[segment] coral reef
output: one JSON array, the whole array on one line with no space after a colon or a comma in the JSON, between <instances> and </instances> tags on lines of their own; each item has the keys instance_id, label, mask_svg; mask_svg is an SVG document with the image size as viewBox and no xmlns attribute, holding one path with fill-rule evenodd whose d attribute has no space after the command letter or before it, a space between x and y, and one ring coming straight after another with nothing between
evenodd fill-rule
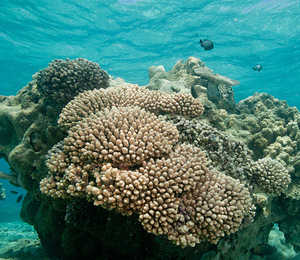
<instances>
[{"instance_id":1,"label":"coral reef","mask_svg":"<svg viewBox=\"0 0 300 260\"><path fill-rule=\"evenodd\" d=\"M254 95L242 101L237 104L237 114L232 114L223 119L226 126L226 132L232 134L245 142L250 149L254 151L253 155L254 159L269 157L278 161L286 167L291 175L297 179L300 175L299 161L300 133L299 127L300 121L300 113L295 107L293 108L289 107L285 101L281 101L265 93L255 93Z\"/></svg>"},{"instance_id":2,"label":"coral reef","mask_svg":"<svg viewBox=\"0 0 300 260\"><path fill-rule=\"evenodd\" d=\"M218 74L214 74L212 70L205 66L205 64L200 59L193 57L189 57L184 64L182 60L181 60L176 63L171 71L165 73L165 69L161 65L157 67L151 66L148 71L150 82L145 86L148 88L154 90L159 90L171 93L180 91L186 93L191 93L191 87L193 85L198 95L204 97L214 103L220 108L224 108L227 110L231 110L235 107L234 94L232 88L232 86L240 84L237 80L233 80L225 77Z\"/></svg>"},{"instance_id":3,"label":"coral reef","mask_svg":"<svg viewBox=\"0 0 300 260\"><path fill-rule=\"evenodd\" d=\"M39 174L46 170L45 161L45 155L52 146L63 138L63 134L57 126L56 122L60 111L56 106L50 106L45 104L40 92L37 89L35 79L18 92L17 96L2 97L0 104L0 157L5 159L9 163L10 169L10 174L0 173L0 177L7 179L14 185L30 191L35 191L34 183L40 180Z\"/></svg>"},{"instance_id":4,"label":"coral reef","mask_svg":"<svg viewBox=\"0 0 300 260\"><path fill-rule=\"evenodd\" d=\"M287 191L285 192L286 196L296 200L299 200L300 198L300 183L298 179L297 181L293 181L289 186Z\"/></svg>"},{"instance_id":5,"label":"coral reef","mask_svg":"<svg viewBox=\"0 0 300 260\"><path fill-rule=\"evenodd\" d=\"M249 191L238 181L208 167L205 154L201 150L190 145L180 145L172 152L172 145L176 144L179 135L177 129L171 124L159 119L153 114L137 107L113 107L85 117L69 130L67 137L50 151L47 163L50 175L41 181L41 192L55 198L59 197L66 198L70 196L86 197L88 200L93 199L95 205L101 205L109 209L115 209L125 215L139 214L139 219L147 231L156 234L164 234L183 247L206 241L215 243L223 236L237 231L246 215L250 216L251 200ZM138 169L129 169L141 165Z\"/></svg>"},{"instance_id":6,"label":"coral reef","mask_svg":"<svg viewBox=\"0 0 300 260\"><path fill-rule=\"evenodd\" d=\"M0 183L0 199L1 201L5 200L6 197L5 190L3 187L3 185L4 184Z\"/></svg>"},{"instance_id":7,"label":"coral reef","mask_svg":"<svg viewBox=\"0 0 300 260\"><path fill-rule=\"evenodd\" d=\"M99 64L87 60L82 58L72 60L66 59L67 60L56 59L50 63L48 67L38 72L33 78L36 78L38 90L48 99L64 105L80 93L86 90L93 89L106 88L108 85L109 74L100 68Z\"/></svg>"},{"instance_id":8,"label":"coral reef","mask_svg":"<svg viewBox=\"0 0 300 260\"><path fill-rule=\"evenodd\" d=\"M206 240L215 244L223 235L236 232L246 214L250 214L251 200L248 190L238 181L216 171L208 169L204 153L190 145L180 145L168 159L163 158L146 162L136 171L121 171L106 164L102 169L102 173L97 173L96 182L100 188L88 186L87 190L91 192L99 203L110 209L115 208L125 214L139 213L139 219L147 231L157 235L166 234L170 240L175 240L176 244L184 247L188 245L195 246L195 244Z\"/></svg>"},{"instance_id":9,"label":"coral reef","mask_svg":"<svg viewBox=\"0 0 300 260\"><path fill-rule=\"evenodd\" d=\"M252 163L251 168L251 172L249 173L249 177L252 181L263 189L267 193L272 194L279 195L287 189L289 184L291 181L290 175L288 174L288 170L279 162L270 158L264 158Z\"/></svg>"},{"instance_id":10,"label":"coral reef","mask_svg":"<svg viewBox=\"0 0 300 260\"><path fill-rule=\"evenodd\" d=\"M177 128L180 132L179 139L180 143L188 142L200 148L206 152L207 156L210 160L209 164L225 174L243 181L247 178L250 167L253 161L251 157L252 151L247 148L244 143L231 136L223 134L216 129L200 121L186 119L186 118L172 116L168 118Z\"/></svg>"},{"instance_id":11,"label":"coral reef","mask_svg":"<svg viewBox=\"0 0 300 260\"><path fill-rule=\"evenodd\" d=\"M51 74L54 68L50 66L13 97L0 96L0 155L10 164L10 174L2 174L15 185L26 189L27 193L22 202L21 218L34 226L45 249L55 255L68 259L160 259L165 256L169 259L196 259L214 257L224 260L235 259L255 259L250 249L262 243L266 243L274 222L278 223L280 230L285 233L287 243L292 243L296 251L300 249L298 236L299 216L299 128L300 118L298 110L266 94L258 94L237 104L234 102L232 86L238 82L213 73L198 59L191 57L184 63L179 61L169 73L161 66L149 68L150 83L145 87L138 87L123 80L103 77L100 89L85 78L86 85L78 90L78 97L69 96L68 88L65 74ZM70 69L67 76L74 81L82 81L81 74L73 75L72 65L79 60L57 62L58 70ZM64 85L66 96L56 101L58 78ZM81 60L79 69L86 72L96 64ZM266 168L260 164L262 158L272 159L272 167ZM56 76L52 83L37 83L52 75ZM264 184L260 171L270 179L269 186ZM192 86L198 94L196 100L190 94ZM287 188L290 174L292 180Z\"/></svg>"},{"instance_id":12,"label":"coral reef","mask_svg":"<svg viewBox=\"0 0 300 260\"><path fill-rule=\"evenodd\" d=\"M178 132L176 128L153 114L137 107L118 108L114 107L110 110L106 109L97 113L92 117L84 118L69 130L69 135L61 142L56 145L50 150L47 163L50 172L54 175L52 179L58 180L57 185L50 183L51 190L57 188L61 193L66 185L65 174L66 172L70 179L75 174L74 178L79 174L84 176L83 172L83 168L89 172L95 167L99 167L104 163L111 163L122 168L142 164L146 159L151 158L159 157L170 152L174 143L176 143L178 136ZM74 180L77 186L70 187L67 184L68 193L74 195L72 191L84 191L87 184L80 186L80 181ZM46 178L42 182L43 192L48 193L48 182ZM83 167L83 163L88 164Z\"/></svg>"},{"instance_id":13,"label":"coral reef","mask_svg":"<svg viewBox=\"0 0 300 260\"><path fill-rule=\"evenodd\" d=\"M66 131L73 126L84 117L87 117L100 111L104 108L110 108L113 106L123 107L130 106L138 106L152 112L157 114L168 113L174 113L183 115L198 116L203 113L203 107L200 101L195 99L190 95L182 93L168 94L161 92L148 90L142 87L138 87L137 85L131 85L129 86L125 86L89 91L80 94L67 104L67 106L63 109L58 122L62 130Z\"/></svg>"}]
</instances>

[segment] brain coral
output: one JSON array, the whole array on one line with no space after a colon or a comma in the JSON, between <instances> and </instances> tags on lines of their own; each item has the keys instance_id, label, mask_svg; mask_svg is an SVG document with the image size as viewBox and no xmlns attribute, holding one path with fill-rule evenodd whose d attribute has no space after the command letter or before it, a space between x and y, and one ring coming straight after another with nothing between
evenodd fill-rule
<instances>
[{"instance_id":1,"label":"brain coral","mask_svg":"<svg viewBox=\"0 0 300 260\"><path fill-rule=\"evenodd\" d=\"M203 106L199 100L195 99L190 94L179 93L169 94L157 91L151 91L145 88L135 85L104 89L95 89L91 91L86 91L80 94L67 104L67 106L63 109L58 122L59 125L62 130L66 131L73 126L84 117L87 117L100 111L104 108L110 108L113 106L123 107L128 106L138 106L156 114L169 113L175 113L184 115L197 116L203 114Z\"/></svg>"},{"instance_id":2,"label":"brain coral","mask_svg":"<svg viewBox=\"0 0 300 260\"><path fill-rule=\"evenodd\" d=\"M252 163L251 172L249 172L249 176L254 183L258 185L266 192L272 194L279 195L287 189L290 182L291 182L291 178L289 174L287 169L279 162L270 158L264 158Z\"/></svg>"},{"instance_id":3,"label":"brain coral","mask_svg":"<svg viewBox=\"0 0 300 260\"><path fill-rule=\"evenodd\" d=\"M230 234L237 231L243 220L250 215L251 207L251 200L249 191L240 181L225 175L209 167L207 161L205 153L195 146L182 144L173 149L178 139L178 132L175 126L138 107L112 107L111 110L103 109L99 112L91 113L88 117L84 117L69 129L67 137L50 150L47 161L50 174L39 183L42 193L56 197L68 198L79 196L111 210L113 209L125 215L138 214L142 225L148 232L165 235L177 244L183 247L205 241L215 243L226 234Z\"/></svg>"},{"instance_id":4,"label":"brain coral","mask_svg":"<svg viewBox=\"0 0 300 260\"><path fill-rule=\"evenodd\" d=\"M64 60L56 59L50 63L48 67L43 70L39 71L36 77L38 90L42 93L49 99L55 100L56 102L64 104L64 105L72 99L81 92L92 89L105 88L108 86L108 80L109 76L105 71L100 68L99 64L92 62L82 58L77 58L79 59L71 60L68 59Z\"/></svg>"}]
</instances>

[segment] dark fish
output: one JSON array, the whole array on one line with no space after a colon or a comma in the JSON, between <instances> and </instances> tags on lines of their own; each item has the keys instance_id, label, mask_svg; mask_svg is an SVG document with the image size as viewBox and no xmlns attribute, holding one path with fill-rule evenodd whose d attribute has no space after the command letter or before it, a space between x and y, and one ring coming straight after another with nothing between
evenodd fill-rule
<instances>
[{"instance_id":1,"label":"dark fish","mask_svg":"<svg viewBox=\"0 0 300 260\"><path fill-rule=\"evenodd\" d=\"M10 191L10 193L14 194L18 194L18 192L16 191L12 191L14 190Z\"/></svg>"},{"instance_id":2,"label":"dark fish","mask_svg":"<svg viewBox=\"0 0 300 260\"><path fill-rule=\"evenodd\" d=\"M262 256L268 255L272 253L276 250L275 246L272 246L268 244L261 244L256 246L250 250L251 252L252 253L257 255Z\"/></svg>"},{"instance_id":3,"label":"dark fish","mask_svg":"<svg viewBox=\"0 0 300 260\"><path fill-rule=\"evenodd\" d=\"M199 42L201 46L202 48L203 46L204 50L212 50L214 47L213 42L207 39L204 39L202 42L201 38Z\"/></svg>"},{"instance_id":4,"label":"dark fish","mask_svg":"<svg viewBox=\"0 0 300 260\"><path fill-rule=\"evenodd\" d=\"M196 97L198 96L196 91L193 85L191 88L191 94L194 98L198 98Z\"/></svg>"},{"instance_id":5,"label":"dark fish","mask_svg":"<svg viewBox=\"0 0 300 260\"><path fill-rule=\"evenodd\" d=\"M23 194L22 194L17 198L16 203L22 202L21 201L23 197Z\"/></svg>"},{"instance_id":6,"label":"dark fish","mask_svg":"<svg viewBox=\"0 0 300 260\"><path fill-rule=\"evenodd\" d=\"M254 66L253 69L254 70L258 72L259 72L264 68L260 65L258 64Z\"/></svg>"}]
</instances>

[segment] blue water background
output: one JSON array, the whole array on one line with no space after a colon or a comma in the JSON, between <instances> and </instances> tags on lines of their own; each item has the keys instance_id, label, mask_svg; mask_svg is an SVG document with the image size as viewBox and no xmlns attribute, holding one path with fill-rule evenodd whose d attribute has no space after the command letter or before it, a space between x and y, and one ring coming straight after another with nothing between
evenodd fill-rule
<instances>
[{"instance_id":1,"label":"blue water background","mask_svg":"<svg viewBox=\"0 0 300 260\"><path fill-rule=\"evenodd\" d=\"M21 221L20 220L19 214L22 204L21 202L19 203L16 202L18 197L22 194L23 194L23 198L25 196L26 192L25 190L19 187L14 187L14 186L10 184L8 180L1 180L0 178L0 183L2 183L5 190L6 198L4 201L0 201L0 223L5 222ZM0 171L7 173L9 173L9 167L7 163L6 163L4 159L0 159ZM9 192L13 190L19 193L17 194L13 194Z\"/></svg>"},{"instance_id":2,"label":"blue water background","mask_svg":"<svg viewBox=\"0 0 300 260\"><path fill-rule=\"evenodd\" d=\"M287 100L289 105L300 107L299 93L300 79L300 22L300 1L294 0L213 1L183 0L179 1L165 0L156 1L130 0L111 1L95 0L11 0L0 2L0 95L13 95L30 81L33 74L46 67L54 58L73 59L80 57L96 62L112 76L124 78L128 82L144 85L148 83L148 68L153 65L163 65L168 72L177 61L193 56L200 58L213 72L241 81L240 85L234 87L236 102L258 92L266 92L273 95L278 99ZM215 48L210 51L204 51L199 44L200 39L208 38L214 42ZM7 192L7 200L0 203L17 208L21 205L15 203L16 196ZM255 64L261 64L264 69L258 73L251 69ZM1 159L0 170L8 172L7 164ZM2 181L7 191L16 188L9 186L7 181Z\"/></svg>"},{"instance_id":3,"label":"blue water background","mask_svg":"<svg viewBox=\"0 0 300 260\"><path fill-rule=\"evenodd\" d=\"M169 71L179 59L185 60L190 56L198 57L215 72L240 81L240 85L234 88L237 101L245 98L257 91L269 93L280 99L287 100L289 105L300 107L299 92L300 70L300 11L300 0L203 1L183 0L179 1L165 0L156 1L130 0L111 1L97 0L46 0L42 1L32 0L10 0L0 2L0 78L2 95L14 94L31 80L31 75L44 68L55 58L75 58L82 57L99 63L101 67L114 77L122 77L128 82L144 85L148 83L147 67L154 65L162 65ZM198 44L200 38L208 38L214 42L215 48L211 51L204 51ZM265 68L257 74L252 68L257 62Z\"/></svg>"}]
</instances>

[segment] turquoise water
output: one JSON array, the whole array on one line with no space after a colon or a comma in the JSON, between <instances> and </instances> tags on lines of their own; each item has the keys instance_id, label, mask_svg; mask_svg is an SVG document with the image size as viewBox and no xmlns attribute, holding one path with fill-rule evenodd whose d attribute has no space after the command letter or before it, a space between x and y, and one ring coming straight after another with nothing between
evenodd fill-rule
<instances>
[{"instance_id":1,"label":"turquoise water","mask_svg":"<svg viewBox=\"0 0 300 260\"><path fill-rule=\"evenodd\" d=\"M222 75L239 80L241 84L235 87L236 101L243 99L257 91L272 94L277 98L287 100L290 106L300 107L299 90L300 77L299 73L300 65L299 61L300 1L295 0L207 1L177 1L165 0L155 1L131 0L113 1L75 0L61 1L12 0L0 2L0 69L1 95L14 94L31 80L31 75L44 68L55 58L76 58L81 57L99 63L101 67L114 77L121 77L129 82L143 85L148 83L147 67L154 65L163 65L167 71L180 59L186 60L190 55L202 59L209 68ZM200 38L208 38L214 42L215 48L211 51L204 51L198 44ZM259 62L264 68L260 73L253 71L252 67Z\"/></svg>"},{"instance_id":2,"label":"turquoise water","mask_svg":"<svg viewBox=\"0 0 300 260\"><path fill-rule=\"evenodd\" d=\"M10 0L0 2L0 95L14 95L31 80L31 76L56 58L61 59L82 57L97 63L112 76L124 78L127 82L143 85L148 83L148 67L163 65L168 72L178 60L185 60L191 56L199 58L216 73L241 81L239 85L234 87L235 98L237 102L257 92L266 92L282 100L286 100L290 106L297 106L300 110L300 61L300 1L295 0L211 1L203 1L183 0L179 1L129 0L110 1L98 0L46 0L42 1L32 0ZM20 194L25 192L12 186L6 181L1 180L7 192L7 199L0 204L14 210L17 221L21 203L16 204L16 195L9 194L9 190L17 190ZM199 39L212 39L215 47L210 51L204 51L199 44ZM0 159L0 171L9 172L8 165ZM259 73L252 70L255 64L261 64L264 69Z\"/></svg>"}]
</instances>

